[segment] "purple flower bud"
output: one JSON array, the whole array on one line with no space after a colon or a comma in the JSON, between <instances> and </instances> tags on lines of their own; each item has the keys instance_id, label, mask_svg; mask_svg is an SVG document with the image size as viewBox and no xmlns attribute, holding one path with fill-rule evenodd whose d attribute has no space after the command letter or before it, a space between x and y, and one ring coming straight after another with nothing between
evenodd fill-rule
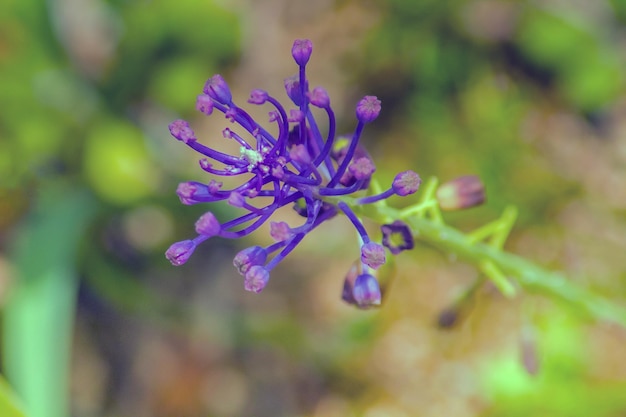
<instances>
[{"instance_id":1,"label":"purple flower bud","mask_svg":"<svg viewBox=\"0 0 626 417\"><path fill-rule=\"evenodd\" d=\"M199 218L195 224L195 229L198 234L207 237L212 237L220 233L221 227L219 222L213 214L212 212L207 212Z\"/></svg>"},{"instance_id":2,"label":"purple flower bud","mask_svg":"<svg viewBox=\"0 0 626 417\"><path fill-rule=\"evenodd\" d=\"M284 241L288 239L293 235L291 229L287 223L282 221L280 222L270 222L270 234L273 239L278 242Z\"/></svg>"},{"instance_id":3,"label":"purple flower bud","mask_svg":"<svg viewBox=\"0 0 626 417\"><path fill-rule=\"evenodd\" d=\"M185 240L183 241L177 242L171 245L165 253L166 258L175 266L179 266L187 262L190 257L194 251L196 247L196 243L192 240Z\"/></svg>"},{"instance_id":4,"label":"purple flower bud","mask_svg":"<svg viewBox=\"0 0 626 417\"><path fill-rule=\"evenodd\" d=\"M400 173L396 175L392 184L392 188L395 193L400 196L404 196L409 195L414 193L418 190L421 183L421 179L419 175L413 171L408 170Z\"/></svg>"},{"instance_id":5,"label":"purple flower bud","mask_svg":"<svg viewBox=\"0 0 626 417\"><path fill-rule=\"evenodd\" d=\"M248 103L260 105L260 104L264 104L267 101L268 97L268 93L265 91L260 89L256 89L251 92L250 97L248 100Z\"/></svg>"},{"instance_id":6,"label":"purple flower bud","mask_svg":"<svg viewBox=\"0 0 626 417\"><path fill-rule=\"evenodd\" d=\"M245 198L239 193L235 191L234 191L230 193L228 200L228 204L234 207L238 207L239 208L243 207L245 203Z\"/></svg>"},{"instance_id":7,"label":"purple flower bud","mask_svg":"<svg viewBox=\"0 0 626 417\"><path fill-rule=\"evenodd\" d=\"M208 189L211 194L217 193L221 188L223 184L224 183L211 179L208 185Z\"/></svg>"},{"instance_id":8,"label":"purple flower bud","mask_svg":"<svg viewBox=\"0 0 626 417\"><path fill-rule=\"evenodd\" d=\"M313 46L311 41L307 39L298 39L294 41L292 49L292 55L294 59L299 66L305 66L309 60L311 55Z\"/></svg>"},{"instance_id":9,"label":"purple flower bud","mask_svg":"<svg viewBox=\"0 0 626 417\"><path fill-rule=\"evenodd\" d=\"M266 262L267 258L267 251L263 248L259 246L254 246L245 249L241 251L237 254L233 260L233 264L241 275L245 275L252 266L258 265L262 265Z\"/></svg>"},{"instance_id":10,"label":"purple flower bud","mask_svg":"<svg viewBox=\"0 0 626 417\"><path fill-rule=\"evenodd\" d=\"M206 185L200 183L194 182L183 182L178 185L176 192L181 202L186 205L192 205L202 201L203 197L205 199L211 196L209 189Z\"/></svg>"},{"instance_id":11,"label":"purple flower bud","mask_svg":"<svg viewBox=\"0 0 626 417\"><path fill-rule=\"evenodd\" d=\"M402 221L397 220L390 224L381 225L381 231L383 235L382 244L390 250L392 254L396 255L405 250L411 250L414 246L414 241L412 233L408 225ZM397 239L401 239L399 243L395 243Z\"/></svg>"},{"instance_id":12,"label":"purple flower bud","mask_svg":"<svg viewBox=\"0 0 626 417\"><path fill-rule=\"evenodd\" d=\"M348 169L353 176L358 180L369 179L376 169L373 163L369 158L365 157L361 157L352 161Z\"/></svg>"},{"instance_id":13,"label":"purple flower bud","mask_svg":"<svg viewBox=\"0 0 626 417\"><path fill-rule=\"evenodd\" d=\"M311 92L307 94L312 105L322 108L328 108L330 105L330 99L325 89L321 87L316 87Z\"/></svg>"},{"instance_id":14,"label":"purple flower bud","mask_svg":"<svg viewBox=\"0 0 626 417\"><path fill-rule=\"evenodd\" d=\"M375 96L366 96L357 103L356 114L358 120L363 123L367 123L371 122L377 118L380 113L381 109L381 101Z\"/></svg>"},{"instance_id":15,"label":"purple flower bud","mask_svg":"<svg viewBox=\"0 0 626 417\"><path fill-rule=\"evenodd\" d=\"M370 242L361 246L361 258L362 262L374 269L378 269L382 265L385 263L386 259L385 251L383 246L374 242Z\"/></svg>"},{"instance_id":16,"label":"purple flower bud","mask_svg":"<svg viewBox=\"0 0 626 417\"><path fill-rule=\"evenodd\" d=\"M345 277L344 282L342 294L342 300L349 304L357 304L353 296L354 283L359 273L359 268L355 262L351 267Z\"/></svg>"},{"instance_id":17,"label":"purple flower bud","mask_svg":"<svg viewBox=\"0 0 626 417\"><path fill-rule=\"evenodd\" d=\"M454 327L458 323L460 316L458 309L451 307L452 308L447 308L440 312L437 319L437 324L439 328L444 329L450 329Z\"/></svg>"},{"instance_id":18,"label":"purple flower bud","mask_svg":"<svg viewBox=\"0 0 626 417\"><path fill-rule=\"evenodd\" d=\"M224 128L222 131L222 136L226 139L232 139L233 132L232 131L230 128Z\"/></svg>"},{"instance_id":19,"label":"purple flower bud","mask_svg":"<svg viewBox=\"0 0 626 417\"><path fill-rule=\"evenodd\" d=\"M536 375L539 371L540 367L540 361L537 343L531 330L523 330L520 342L521 360L523 366L527 373L532 376Z\"/></svg>"},{"instance_id":20,"label":"purple flower bud","mask_svg":"<svg viewBox=\"0 0 626 417\"><path fill-rule=\"evenodd\" d=\"M439 203L440 208L444 210L455 210L469 208L482 204L485 200L485 193L484 186L479 177L469 175L457 178L444 184L439 187L436 193L436 197Z\"/></svg>"},{"instance_id":21,"label":"purple flower bud","mask_svg":"<svg viewBox=\"0 0 626 417\"><path fill-rule=\"evenodd\" d=\"M295 75L284 80L284 84L286 92L289 97L295 105L300 106L303 100L302 93L300 87L299 76Z\"/></svg>"},{"instance_id":22,"label":"purple flower bud","mask_svg":"<svg viewBox=\"0 0 626 417\"><path fill-rule=\"evenodd\" d=\"M307 165L311 163L311 157L309 153L304 145L303 144L292 146L289 152L289 156L293 161Z\"/></svg>"},{"instance_id":23,"label":"purple flower bud","mask_svg":"<svg viewBox=\"0 0 626 417\"><path fill-rule=\"evenodd\" d=\"M378 305L381 303L381 291L378 282L375 277L369 274L362 274L357 277L354 283L353 292L353 297L359 307L368 307Z\"/></svg>"},{"instance_id":24,"label":"purple flower bud","mask_svg":"<svg viewBox=\"0 0 626 417\"><path fill-rule=\"evenodd\" d=\"M195 134L189 125L187 121L179 119L170 123L168 127L172 136L178 140L187 143L192 142L196 140Z\"/></svg>"},{"instance_id":25,"label":"purple flower bud","mask_svg":"<svg viewBox=\"0 0 626 417\"><path fill-rule=\"evenodd\" d=\"M230 90L227 84L221 75L217 74L207 80L204 87L203 92L219 103L226 105L232 105L232 95Z\"/></svg>"},{"instance_id":26,"label":"purple flower bud","mask_svg":"<svg viewBox=\"0 0 626 417\"><path fill-rule=\"evenodd\" d=\"M291 109L289 113L288 121L294 123L298 123L304 120L304 113L301 111L297 109Z\"/></svg>"},{"instance_id":27,"label":"purple flower bud","mask_svg":"<svg viewBox=\"0 0 626 417\"><path fill-rule=\"evenodd\" d=\"M280 165L274 165L271 172L272 176L273 176L278 179L282 179L284 176L284 170L282 166Z\"/></svg>"},{"instance_id":28,"label":"purple flower bud","mask_svg":"<svg viewBox=\"0 0 626 417\"><path fill-rule=\"evenodd\" d=\"M203 113L207 115L213 114L212 113L214 106L213 99L212 101L211 97L205 94L202 94L197 96L196 107L196 109L202 113Z\"/></svg>"},{"instance_id":29,"label":"purple flower bud","mask_svg":"<svg viewBox=\"0 0 626 417\"><path fill-rule=\"evenodd\" d=\"M257 293L260 293L264 289L267 284L269 280L269 271L260 265L252 265L245 274L244 286L245 290Z\"/></svg>"},{"instance_id":30,"label":"purple flower bud","mask_svg":"<svg viewBox=\"0 0 626 417\"><path fill-rule=\"evenodd\" d=\"M237 109L232 107L230 107L224 114L225 118L231 122L232 123L234 123L236 120L237 113Z\"/></svg>"},{"instance_id":31,"label":"purple flower bud","mask_svg":"<svg viewBox=\"0 0 626 417\"><path fill-rule=\"evenodd\" d=\"M269 117L268 120L270 123L281 120L280 119L280 116L278 112L276 111L270 111L268 114Z\"/></svg>"}]
</instances>

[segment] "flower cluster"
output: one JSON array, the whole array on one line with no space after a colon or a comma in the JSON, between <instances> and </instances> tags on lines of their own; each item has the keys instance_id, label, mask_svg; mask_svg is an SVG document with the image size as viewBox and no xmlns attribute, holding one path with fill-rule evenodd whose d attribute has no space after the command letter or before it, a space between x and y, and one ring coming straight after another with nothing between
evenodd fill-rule
<instances>
[{"instance_id":1,"label":"flower cluster","mask_svg":"<svg viewBox=\"0 0 626 417\"><path fill-rule=\"evenodd\" d=\"M305 219L301 225L293 227L284 222L270 222L270 233L275 242L267 247L252 246L235 255L234 265L244 278L244 289L258 293L267 285L271 271L316 227L341 212L351 221L360 237L361 249L360 266L347 275L343 299L360 307L380 304L381 295L375 272L386 260L385 246L394 254L414 246L409 228L401 222L383 226L383 245L372 241L362 223L352 209L341 197L356 195L358 205L373 203L394 195L405 196L416 192L421 182L419 175L412 171L399 172L388 190L371 196L366 192L376 167L370 156L359 144L364 126L377 118L381 110L381 103L375 96L365 96L356 106L357 126L348 140L337 141L335 116L327 92L321 87L310 88L305 69L312 52L312 43L308 40L295 40L291 53L299 68L298 74L284 80L286 92L294 106L288 109L264 90L253 90L247 102L253 105L270 105L269 124L275 124L276 136L272 135L234 102L228 85L220 75L215 75L208 80L197 100L196 109L208 116L217 110L239 129L239 133L229 127L223 130L224 138L236 141L239 147L239 155L229 155L201 144L187 121L175 120L168 126L172 136L202 155L199 164L202 170L217 177L242 177L241 185L225 190L222 183L212 178L208 183L184 182L178 186L177 193L182 203L187 205L225 200L230 205L244 210L245 214L221 224L211 212L204 213L195 224L196 237L172 244L165 255L174 266L184 264L199 244L212 237L239 238L248 235L267 222L277 209L290 204ZM320 108L327 118L328 132L324 136L310 106ZM397 244L391 235L400 236L401 243Z\"/></svg>"}]
</instances>

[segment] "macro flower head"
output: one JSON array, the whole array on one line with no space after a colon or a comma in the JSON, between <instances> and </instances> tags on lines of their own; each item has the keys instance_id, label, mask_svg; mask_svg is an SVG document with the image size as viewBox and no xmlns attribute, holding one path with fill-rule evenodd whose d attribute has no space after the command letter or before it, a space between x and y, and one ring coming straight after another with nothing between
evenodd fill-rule
<instances>
[{"instance_id":1,"label":"macro flower head","mask_svg":"<svg viewBox=\"0 0 626 417\"><path fill-rule=\"evenodd\" d=\"M196 109L204 115L215 117L220 112L234 126L223 130L224 139L235 141L239 147L239 154L227 154L203 145L187 121L175 120L168 126L172 136L200 154L199 167L212 176L204 183L190 181L179 184L176 192L184 205L224 201L244 212L240 216L221 223L209 210L196 223L197 236L172 245L165 255L175 266L184 264L198 245L212 237L231 239L247 236L266 223L270 223L270 234L276 242L266 247L255 246L242 250L234 259L235 268L244 276L244 289L254 292L261 292L268 283L271 271L316 227L340 213L344 213L356 229L360 244L362 273L351 287L355 292L347 297L360 307L380 304L380 295L375 277L369 271L380 268L386 261L385 247L371 240L361 221L350 206L341 199L351 197L360 205L372 203L395 195L404 196L416 192L421 182L420 176L412 171L400 172L388 190L374 195L367 191L376 167L371 157L359 143L365 126L374 121L381 112L381 102L374 96L366 96L355 105L356 126L350 134L340 139L336 132L336 117L327 91L321 87L310 89L306 71L313 49L311 40L295 40L292 49L292 56L298 67L298 73L284 80L285 92L291 103L285 104L264 90L256 89L251 92L248 105L269 106L267 125L255 120L243 108L236 104L228 85L221 75L215 75L208 79L196 101ZM269 222L270 217L280 208L290 205L305 219L298 225L290 225L285 222ZM217 177L239 177L242 181L232 189L225 189ZM322 134L321 122L314 117L311 106L322 110L328 130Z\"/></svg>"}]
</instances>

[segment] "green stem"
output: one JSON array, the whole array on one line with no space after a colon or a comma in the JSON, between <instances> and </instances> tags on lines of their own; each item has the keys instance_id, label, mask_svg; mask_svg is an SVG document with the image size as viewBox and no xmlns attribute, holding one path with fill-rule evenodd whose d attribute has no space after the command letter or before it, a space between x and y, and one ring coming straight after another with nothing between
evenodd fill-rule
<instances>
[{"instance_id":1,"label":"green stem","mask_svg":"<svg viewBox=\"0 0 626 417\"><path fill-rule=\"evenodd\" d=\"M506 276L515 277L519 286L528 291L544 295L570 304L577 310L594 318L611 321L626 327L626 309L571 282L563 274L547 270L538 266L530 261L488 244L480 242L456 229L437 221L417 216L403 216L403 211L392 208L371 205L363 206L355 205L353 199L341 196L341 200L350 205L353 209L374 220L380 220L386 218L403 219L412 229L416 238L427 242L445 252L451 253L479 267L487 262L500 269ZM515 213L510 210L505 218L514 218Z\"/></svg>"}]
</instances>

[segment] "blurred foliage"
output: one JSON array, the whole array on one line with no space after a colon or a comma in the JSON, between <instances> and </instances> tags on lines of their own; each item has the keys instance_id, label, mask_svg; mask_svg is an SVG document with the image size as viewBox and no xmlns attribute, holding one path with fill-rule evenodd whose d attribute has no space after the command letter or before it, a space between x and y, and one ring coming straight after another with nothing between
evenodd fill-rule
<instances>
[{"instance_id":1,"label":"blurred foliage","mask_svg":"<svg viewBox=\"0 0 626 417\"><path fill-rule=\"evenodd\" d=\"M615 416L625 411L626 370L623 364L624 330L605 323L589 323L531 294L507 301L481 281L476 272L423 245L398 257L396 274L381 310L361 312L340 304L341 278L356 256L340 220L317 231L286 261L262 295L246 294L232 270L231 259L242 243L213 239L200 247L193 261L181 269L167 266L162 253L169 242L185 236L205 207L181 207L173 191L177 180L188 179L197 162L167 135L167 123L179 115L201 125L194 110L195 98L207 78L217 71L236 79L240 58L271 61L275 86L294 69L283 72L279 65L294 37L312 37L317 53L348 45L343 63L346 91L329 91L331 97L367 92L383 99L383 114L366 132L367 147L376 159L380 184L388 183L401 166L444 181L463 174L480 174L488 189L488 205L446 218L466 230L496 218L509 203L520 207L520 220L510 244L511 249L555 268L564 269L578 282L623 301L626 292L624 158L624 47L626 8L623 1L529 2L498 0L397 0L317 2L238 2L234 12L228 2L147 0L27 1L7 0L0 4L0 285L16 290L26 275L43 275L61 261L78 297L54 296L63 289L50 280L50 304L79 311L62 319L50 318L36 345L20 350L18 337L5 325L2 371L11 368L9 347L38 356L33 364L56 361L44 351L70 342L54 339L54 331L76 319L71 362L71 411L76 416L309 415L313 416L440 415ZM85 189L95 207L94 221L79 230L80 243L70 231L81 205L59 210L68 189ZM474 288L448 329L437 328L437 317L470 289ZM354 18L373 23L364 36L346 35ZM52 386L63 382L45 379L31 368L21 377ZM229 205L212 206L218 218L230 218ZM59 260L47 247L78 252ZM46 311L30 298L27 310L33 316ZM38 236L29 247L19 248L31 232ZM17 300L3 290L3 308ZM315 86L326 81L311 73ZM352 124L352 111L340 116ZM529 327L532 341L522 340Z\"/></svg>"}]
</instances>

